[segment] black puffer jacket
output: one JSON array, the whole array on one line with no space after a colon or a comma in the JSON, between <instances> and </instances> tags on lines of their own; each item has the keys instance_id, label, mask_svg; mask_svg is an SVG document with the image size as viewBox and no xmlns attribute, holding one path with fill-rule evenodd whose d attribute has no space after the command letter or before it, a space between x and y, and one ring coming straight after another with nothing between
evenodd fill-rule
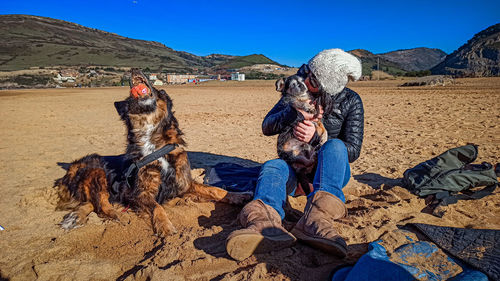
<instances>
[{"instance_id":1,"label":"black puffer jacket","mask_svg":"<svg viewBox=\"0 0 500 281\"><path fill-rule=\"evenodd\" d=\"M328 133L328 139L338 138L343 141L347 148L348 154L349 162L353 162L359 157L363 140L364 128L364 111L362 101L357 93L347 87L334 98L334 110L329 114L323 116L323 123ZM262 124L263 134L269 136L281 133L285 128L297 120L303 121L304 117L299 112L292 107L286 104L281 99L271 110L266 116ZM311 140L312 143L317 136Z\"/></svg>"}]
</instances>

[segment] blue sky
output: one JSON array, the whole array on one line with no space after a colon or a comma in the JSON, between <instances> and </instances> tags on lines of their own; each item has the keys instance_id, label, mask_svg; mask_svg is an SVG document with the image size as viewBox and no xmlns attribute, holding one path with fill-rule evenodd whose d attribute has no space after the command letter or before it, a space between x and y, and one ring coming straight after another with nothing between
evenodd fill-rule
<instances>
[{"instance_id":1,"label":"blue sky","mask_svg":"<svg viewBox=\"0 0 500 281\"><path fill-rule=\"evenodd\" d=\"M263 54L280 63L295 66L306 62L319 51L329 48L340 48L347 50L361 48L376 53L418 47L438 48L448 53L453 52L475 34L489 26L500 22L500 1L427 0L415 1L322 1L318 0L286 1L236 1L215 0L209 1L95 0L54 1L50 0L2 0L0 14L26 14L50 17L69 21L132 38L157 41L176 50L185 51L199 55L217 53L234 55Z\"/></svg>"}]
</instances>

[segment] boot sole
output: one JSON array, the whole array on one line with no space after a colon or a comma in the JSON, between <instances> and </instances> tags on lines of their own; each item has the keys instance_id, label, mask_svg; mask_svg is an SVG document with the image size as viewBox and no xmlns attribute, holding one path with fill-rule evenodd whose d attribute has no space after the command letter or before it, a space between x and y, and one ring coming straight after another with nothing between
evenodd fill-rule
<instances>
[{"instance_id":1,"label":"boot sole","mask_svg":"<svg viewBox=\"0 0 500 281\"><path fill-rule=\"evenodd\" d=\"M230 257L238 261L244 260L254 254L266 253L272 251L274 251L290 247L296 244L297 239L291 235L286 233L275 236L266 236L252 231L246 232L240 230L236 235L230 236L226 242L226 250Z\"/></svg>"},{"instance_id":2,"label":"boot sole","mask_svg":"<svg viewBox=\"0 0 500 281\"><path fill-rule=\"evenodd\" d=\"M327 239L317 238L312 237L301 231L294 228L291 232L297 239L317 249L319 249L326 253L331 254L340 258L344 258L347 254L347 248L341 244Z\"/></svg>"}]
</instances>

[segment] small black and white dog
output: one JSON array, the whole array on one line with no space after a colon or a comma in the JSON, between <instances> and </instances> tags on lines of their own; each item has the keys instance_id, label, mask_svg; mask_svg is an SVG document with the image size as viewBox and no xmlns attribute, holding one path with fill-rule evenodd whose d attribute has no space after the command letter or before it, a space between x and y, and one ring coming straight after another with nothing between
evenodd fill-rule
<instances>
[{"instance_id":1,"label":"small black and white dog","mask_svg":"<svg viewBox=\"0 0 500 281\"><path fill-rule=\"evenodd\" d=\"M316 132L319 138L315 138L309 143L298 140L294 135L294 129L301 120L298 120L289 126L278 136L277 147L278 156L289 164L295 171L297 175L297 179L303 189L307 187L310 180L308 177L314 170L317 160L317 153L319 149L328 139L327 131L321 121L315 122ZM283 101L288 104L296 108L312 114L318 114L320 105L324 110L325 114L331 110L333 102L331 96L327 93L322 91L316 94L311 93L304 82L304 77L297 75L293 75L286 78L282 78L276 81L276 90L282 93Z\"/></svg>"}]
</instances>

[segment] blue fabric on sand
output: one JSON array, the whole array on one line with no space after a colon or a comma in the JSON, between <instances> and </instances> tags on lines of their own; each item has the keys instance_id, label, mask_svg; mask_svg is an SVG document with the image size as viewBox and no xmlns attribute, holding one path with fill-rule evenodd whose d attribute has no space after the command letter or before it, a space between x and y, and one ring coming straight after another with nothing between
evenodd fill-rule
<instances>
[{"instance_id":1,"label":"blue fabric on sand","mask_svg":"<svg viewBox=\"0 0 500 281\"><path fill-rule=\"evenodd\" d=\"M261 166L246 167L235 163L219 163L206 170L206 175L204 179L204 183L212 186L216 186L232 192L252 192L254 191Z\"/></svg>"},{"instance_id":2,"label":"blue fabric on sand","mask_svg":"<svg viewBox=\"0 0 500 281\"><path fill-rule=\"evenodd\" d=\"M332 278L332 281L350 281L373 280L395 281L418 280L444 280L467 281L477 280L478 281L488 281L487 275L472 269L456 261L449 257L445 257L440 261L433 260L432 271L428 265L424 267L427 262L426 259L431 257L435 252L439 251L438 247L432 243L424 241L414 241L407 236L408 243L401 246L396 249L390 254L390 259L386 249L380 244L384 241L379 240L369 244L369 251L359 259L354 266L342 268L336 271ZM462 267L462 273L456 274L448 269ZM415 263L415 261L422 261L422 263Z\"/></svg>"}]
</instances>

